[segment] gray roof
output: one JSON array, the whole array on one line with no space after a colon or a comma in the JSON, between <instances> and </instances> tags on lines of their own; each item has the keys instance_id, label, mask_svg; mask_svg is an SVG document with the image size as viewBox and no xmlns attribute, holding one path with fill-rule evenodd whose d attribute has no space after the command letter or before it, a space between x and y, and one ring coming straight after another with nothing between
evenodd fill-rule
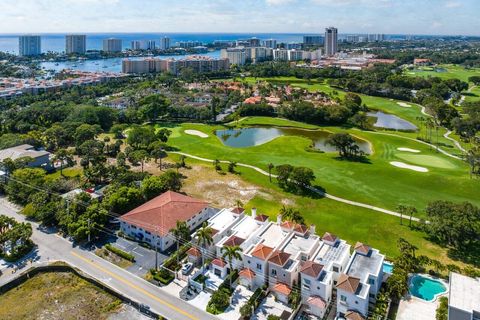
<instances>
[{"instance_id":1,"label":"gray roof","mask_svg":"<svg viewBox=\"0 0 480 320\"><path fill-rule=\"evenodd\" d=\"M33 146L26 144L22 145L21 145L1 150L0 151L0 161L2 161L8 158L14 160L25 157L38 158L43 156L50 155L50 153L46 151L36 151Z\"/></svg>"},{"instance_id":2,"label":"gray roof","mask_svg":"<svg viewBox=\"0 0 480 320\"><path fill-rule=\"evenodd\" d=\"M472 313L473 311L480 312L480 278L478 279L471 278L457 273L452 272L449 279L450 283L449 306Z\"/></svg>"},{"instance_id":3,"label":"gray roof","mask_svg":"<svg viewBox=\"0 0 480 320\"><path fill-rule=\"evenodd\" d=\"M380 254L377 249L370 249L369 253L366 255L354 251L352 258L346 273L350 276L356 277L361 279L364 284L368 278L368 274L371 274L377 277L382 269L382 265L384 261L384 255Z\"/></svg>"}]
</instances>

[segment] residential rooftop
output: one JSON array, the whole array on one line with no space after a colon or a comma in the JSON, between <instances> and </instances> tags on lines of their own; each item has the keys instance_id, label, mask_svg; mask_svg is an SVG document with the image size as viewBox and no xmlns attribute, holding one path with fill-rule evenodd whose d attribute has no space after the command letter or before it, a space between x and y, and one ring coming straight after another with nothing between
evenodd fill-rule
<instances>
[{"instance_id":1,"label":"residential rooftop","mask_svg":"<svg viewBox=\"0 0 480 320\"><path fill-rule=\"evenodd\" d=\"M209 220L209 226L219 232L221 232L231 225L234 222L238 219L238 215L234 213L228 209L223 209L211 218Z\"/></svg>"},{"instance_id":2,"label":"residential rooftop","mask_svg":"<svg viewBox=\"0 0 480 320\"><path fill-rule=\"evenodd\" d=\"M366 254L355 251L353 252L352 257L346 272L347 275L361 279L362 283L366 283L368 278L368 274L378 275L382 267L384 260L384 255L380 254L377 249L370 248L370 250Z\"/></svg>"},{"instance_id":3,"label":"residential rooftop","mask_svg":"<svg viewBox=\"0 0 480 320\"><path fill-rule=\"evenodd\" d=\"M456 273L452 272L449 279L450 284L449 301L449 306L454 308L472 313L474 312L480 312L480 278L473 278Z\"/></svg>"},{"instance_id":4,"label":"residential rooftop","mask_svg":"<svg viewBox=\"0 0 480 320\"><path fill-rule=\"evenodd\" d=\"M316 239L317 241L318 237L314 235L311 235L307 237L301 236L295 234L287 243L282 250L292 255L293 257L297 256L300 252L308 253L312 251L317 244Z\"/></svg>"},{"instance_id":5,"label":"residential rooftop","mask_svg":"<svg viewBox=\"0 0 480 320\"><path fill-rule=\"evenodd\" d=\"M321 246L317 251L313 260L315 262L327 266L332 263L339 262L345 257L350 255L350 245L343 240L337 240L332 246L324 241L321 242Z\"/></svg>"}]
</instances>

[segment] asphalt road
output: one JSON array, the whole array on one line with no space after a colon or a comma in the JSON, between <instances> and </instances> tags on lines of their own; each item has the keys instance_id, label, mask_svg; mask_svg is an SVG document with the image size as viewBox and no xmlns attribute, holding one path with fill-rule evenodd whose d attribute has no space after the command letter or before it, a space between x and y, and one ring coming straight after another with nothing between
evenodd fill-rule
<instances>
[{"instance_id":1,"label":"asphalt road","mask_svg":"<svg viewBox=\"0 0 480 320\"><path fill-rule=\"evenodd\" d=\"M52 261L63 261L77 268L125 296L133 300L149 306L151 310L165 317L170 320L197 320L218 319L218 318L202 310L198 309L177 297L171 295L162 289L131 273L110 263L91 252L78 247L73 247L71 243L57 234L44 232L38 229L36 224L32 224L33 228L33 234L32 239L38 247L34 259L39 262ZM6 215L13 217L19 221L25 221L24 217L18 213L4 198L0 198L0 213ZM9 280L13 275L4 275L0 280L1 284Z\"/></svg>"}]
</instances>

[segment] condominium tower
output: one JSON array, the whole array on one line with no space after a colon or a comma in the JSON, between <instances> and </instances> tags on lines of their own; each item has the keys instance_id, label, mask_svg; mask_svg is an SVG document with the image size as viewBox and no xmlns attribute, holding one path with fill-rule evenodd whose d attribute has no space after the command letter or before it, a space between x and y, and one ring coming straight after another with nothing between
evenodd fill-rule
<instances>
[{"instance_id":1,"label":"condominium tower","mask_svg":"<svg viewBox=\"0 0 480 320\"><path fill-rule=\"evenodd\" d=\"M41 53L41 40L40 36L32 35L26 35L24 36L20 36L19 39L19 55L22 56L31 56L40 55Z\"/></svg>"},{"instance_id":2,"label":"condominium tower","mask_svg":"<svg viewBox=\"0 0 480 320\"><path fill-rule=\"evenodd\" d=\"M103 42L103 51L106 52L121 52L122 50L122 39L110 38L108 39L104 39Z\"/></svg>"},{"instance_id":3,"label":"condominium tower","mask_svg":"<svg viewBox=\"0 0 480 320\"><path fill-rule=\"evenodd\" d=\"M328 56L332 56L336 54L338 50L338 45L337 47L338 39L338 31L337 29L333 27L328 27L330 28L326 28L325 33L325 44L324 42L325 48L325 54Z\"/></svg>"},{"instance_id":4,"label":"condominium tower","mask_svg":"<svg viewBox=\"0 0 480 320\"><path fill-rule=\"evenodd\" d=\"M66 41L66 48L65 50L66 54L85 54L86 50L86 35L66 35L65 39Z\"/></svg>"},{"instance_id":5,"label":"condominium tower","mask_svg":"<svg viewBox=\"0 0 480 320\"><path fill-rule=\"evenodd\" d=\"M161 38L160 43L160 50L167 50L171 48L171 39L167 37L163 37L165 38Z\"/></svg>"}]
</instances>

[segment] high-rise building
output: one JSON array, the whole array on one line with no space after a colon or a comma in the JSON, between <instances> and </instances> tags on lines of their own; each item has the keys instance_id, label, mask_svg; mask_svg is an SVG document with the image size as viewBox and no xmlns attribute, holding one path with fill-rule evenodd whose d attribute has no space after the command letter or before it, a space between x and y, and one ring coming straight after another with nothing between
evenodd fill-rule
<instances>
[{"instance_id":1,"label":"high-rise building","mask_svg":"<svg viewBox=\"0 0 480 320\"><path fill-rule=\"evenodd\" d=\"M360 42L360 37L357 35L347 35L346 38L346 42L352 43L356 43Z\"/></svg>"},{"instance_id":2,"label":"high-rise building","mask_svg":"<svg viewBox=\"0 0 480 320\"><path fill-rule=\"evenodd\" d=\"M135 40L131 42L131 49L134 50L154 50L155 48L155 41L151 40Z\"/></svg>"},{"instance_id":3,"label":"high-rise building","mask_svg":"<svg viewBox=\"0 0 480 320\"><path fill-rule=\"evenodd\" d=\"M19 55L22 56L31 56L40 55L41 53L41 38L40 36L32 35L26 35L24 36L20 36L19 39Z\"/></svg>"},{"instance_id":4,"label":"high-rise building","mask_svg":"<svg viewBox=\"0 0 480 320\"><path fill-rule=\"evenodd\" d=\"M243 65L246 63L247 57L247 53L245 48L241 47L235 47L237 48L232 48L222 49L221 52L221 58L229 60L230 64L237 65Z\"/></svg>"},{"instance_id":5,"label":"high-rise building","mask_svg":"<svg viewBox=\"0 0 480 320\"><path fill-rule=\"evenodd\" d=\"M283 49L276 49L274 50L273 51L273 56L274 60L279 61L288 61L289 59L289 50Z\"/></svg>"},{"instance_id":6,"label":"high-rise building","mask_svg":"<svg viewBox=\"0 0 480 320\"><path fill-rule=\"evenodd\" d=\"M266 48L275 49L277 48L277 40L273 39L269 39L264 41L264 45Z\"/></svg>"},{"instance_id":7,"label":"high-rise building","mask_svg":"<svg viewBox=\"0 0 480 320\"><path fill-rule=\"evenodd\" d=\"M303 44L309 46L319 45L323 44L323 37L319 35L305 35L303 38Z\"/></svg>"},{"instance_id":8,"label":"high-rise building","mask_svg":"<svg viewBox=\"0 0 480 320\"><path fill-rule=\"evenodd\" d=\"M178 41L178 46L181 48L187 49L192 48L203 45L203 43L199 41L180 41L179 43Z\"/></svg>"},{"instance_id":9,"label":"high-rise building","mask_svg":"<svg viewBox=\"0 0 480 320\"><path fill-rule=\"evenodd\" d=\"M142 60L132 60L126 59L122 61L122 73L143 73L166 72L171 73L176 75L180 74L183 69L190 69L194 72L198 73L221 72L229 69L230 64L228 59L215 59L210 57L200 56L190 56L182 60L169 59L167 60L155 58L149 58Z\"/></svg>"},{"instance_id":10,"label":"high-rise building","mask_svg":"<svg viewBox=\"0 0 480 320\"><path fill-rule=\"evenodd\" d=\"M108 39L104 39L103 42L103 51L106 52L121 52L122 50L122 39L110 38Z\"/></svg>"},{"instance_id":11,"label":"high-rise building","mask_svg":"<svg viewBox=\"0 0 480 320\"><path fill-rule=\"evenodd\" d=\"M325 54L328 56L332 56L336 54L338 50L338 31L335 27L330 27L325 29Z\"/></svg>"},{"instance_id":12,"label":"high-rise building","mask_svg":"<svg viewBox=\"0 0 480 320\"><path fill-rule=\"evenodd\" d=\"M171 39L167 37L163 37L160 41L160 50L167 50L171 48Z\"/></svg>"},{"instance_id":13,"label":"high-rise building","mask_svg":"<svg viewBox=\"0 0 480 320\"><path fill-rule=\"evenodd\" d=\"M75 35L71 34L73 35L66 35L65 39L66 41L66 45L65 50L66 54L85 54L86 50L86 35Z\"/></svg>"}]
</instances>

